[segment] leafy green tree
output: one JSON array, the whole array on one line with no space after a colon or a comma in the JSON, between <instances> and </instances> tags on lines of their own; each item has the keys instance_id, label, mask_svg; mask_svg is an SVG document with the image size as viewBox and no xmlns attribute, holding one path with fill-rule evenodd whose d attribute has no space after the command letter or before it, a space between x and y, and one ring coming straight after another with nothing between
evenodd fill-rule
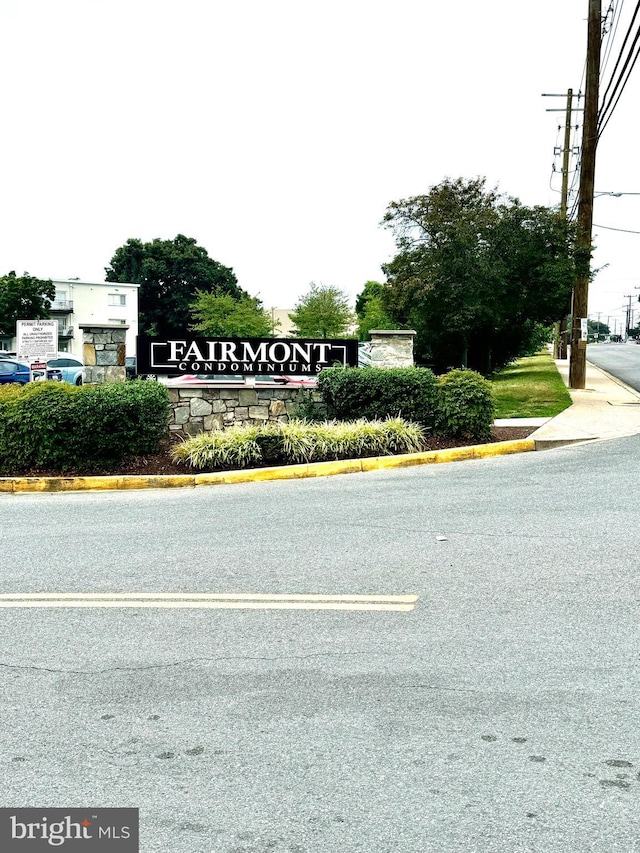
<instances>
[{"instance_id":1,"label":"leafy green tree","mask_svg":"<svg viewBox=\"0 0 640 853\"><path fill-rule=\"evenodd\" d=\"M192 328L208 336L223 337L272 337L274 331L270 316L258 298L246 295L237 299L228 294L218 294L197 290L196 294L197 298L191 309L192 317L196 321Z\"/></svg>"},{"instance_id":2,"label":"leafy green tree","mask_svg":"<svg viewBox=\"0 0 640 853\"><path fill-rule=\"evenodd\" d=\"M289 315L294 325L294 334L299 337L320 338L339 338L349 334L349 327L353 324L355 317L349 305L349 296L337 288L312 282L308 292L299 299L294 309Z\"/></svg>"},{"instance_id":3,"label":"leafy green tree","mask_svg":"<svg viewBox=\"0 0 640 853\"><path fill-rule=\"evenodd\" d=\"M542 332L540 327L548 327L563 312L575 278L574 229L555 209L523 206L519 200L502 196L485 188L485 179L446 179L426 194L391 203L382 223L394 231L398 253L383 269L388 277L382 295L383 306L397 322L416 329L416 359L431 364L438 373L451 367L469 366L486 375L531 348Z\"/></svg>"},{"instance_id":4,"label":"leafy green tree","mask_svg":"<svg viewBox=\"0 0 640 853\"><path fill-rule=\"evenodd\" d=\"M597 321L587 320L588 334L589 337L602 337L606 335L610 334L610 328L606 323Z\"/></svg>"},{"instance_id":5,"label":"leafy green tree","mask_svg":"<svg viewBox=\"0 0 640 853\"><path fill-rule=\"evenodd\" d=\"M32 319L36 320L49 318L51 303L55 297L55 286L51 280L42 280L25 273L19 278L14 271L10 271L7 275L0 277L0 334L14 336L16 332L16 321Z\"/></svg>"},{"instance_id":6,"label":"leafy green tree","mask_svg":"<svg viewBox=\"0 0 640 853\"><path fill-rule=\"evenodd\" d=\"M384 307L383 299L384 285L376 281L367 281L363 289L356 298L355 311L358 323L357 328L357 336L360 341L368 340L370 329L393 329L398 328L398 323L392 319Z\"/></svg>"},{"instance_id":7,"label":"leafy green tree","mask_svg":"<svg viewBox=\"0 0 640 853\"><path fill-rule=\"evenodd\" d=\"M192 323L191 306L196 298L197 291L227 294L237 299L246 294L238 285L236 277L231 268L226 267L209 257L206 249L197 245L195 239L179 234L172 240L155 239L145 243L138 239L130 239L121 247L117 249L106 271L106 280L110 282L130 282L139 284L139 325L141 333L164 336L173 331L186 331Z\"/></svg>"}]
</instances>

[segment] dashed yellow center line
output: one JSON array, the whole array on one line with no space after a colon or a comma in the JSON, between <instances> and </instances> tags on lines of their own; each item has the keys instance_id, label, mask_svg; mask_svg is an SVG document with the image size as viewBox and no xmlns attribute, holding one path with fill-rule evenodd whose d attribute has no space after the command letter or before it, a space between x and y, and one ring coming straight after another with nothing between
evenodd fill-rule
<instances>
[{"instance_id":1,"label":"dashed yellow center line","mask_svg":"<svg viewBox=\"0 0 640 853\"><path fill-rule=\"evenodd\" d=\"M385 611L408 612L413 610L418 599L417 595L400 594L394 595L356 595L288 594L135 592L119 593L8 593L0 594L0 608L155 608L178 609L196 608L201 609L267 609L300 610Z\"/></svg>"}]
</instances>

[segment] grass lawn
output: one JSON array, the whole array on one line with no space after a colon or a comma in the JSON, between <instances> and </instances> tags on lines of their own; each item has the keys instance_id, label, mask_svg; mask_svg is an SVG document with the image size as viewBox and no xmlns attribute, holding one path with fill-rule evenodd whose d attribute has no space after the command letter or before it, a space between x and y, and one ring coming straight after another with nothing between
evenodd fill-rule
<instances>
[{"instance_id":1,"label":"grass lawn","mask_svg":"<svg viewBox=\"0 0 640 853\"><path fill-rule=\"evenodd\" d=\"M545 352L531 357L522 358L491 378L497 405L496 418L537 417L553 417L571 405L571 399L567 389L558 371L550 353Z\"/></svg>"}]
</instances>

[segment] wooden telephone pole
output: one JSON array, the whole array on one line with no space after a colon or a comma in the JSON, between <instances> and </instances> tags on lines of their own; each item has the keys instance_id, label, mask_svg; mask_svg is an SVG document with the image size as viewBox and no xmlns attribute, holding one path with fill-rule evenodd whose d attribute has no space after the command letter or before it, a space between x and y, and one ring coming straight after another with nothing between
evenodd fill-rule
<instances>
[{"instance_id":1,"label":"wooden telephone pole","mask_svg":"<svg viewBox=\"0 0 640 853\"><path fill-rule=\"evenodd\" d=\"M572 115L572 110L573 90L569 89L567 93L567 103L566 107L562 175L561 206L561 215L566 219L567 216L568 196L569 159L570 153L570 134ZM572 311L569 305L569 309L560 321L558 329L557 346L556 355L558 359L566 359L568 354L567 339L567 315Z\"/></svg>"},{"instance_id":2,"label":"wooden telephone pole","mask_svg":"<svg viewBox=\"0 0 640 853\"><path fill-rule=\"evenodd\" d=\"M573 295L569 387L573 389L584 389L586 382L586 342L581 333L581 320L587 318L591 254L596 153L598 132L598 109L602 19L601 14L601 0L589 0L588 30L584 116L576 247L577 263L577 274Z\"/></svg>"},{"instance_id":3,"label":"wooden telephone pole","mask_svg":"<svg viewBox=\"0 0 640 853\"><path fill-rule=\"evenodd\" d=\"M562 149L562 181L560 211L562 217L567 219L568 207L569 163L571 151L571 126L573 106L573 89L568 89L566 99L564 135L564 145ZM558 323L554 327L554 358L565 360L568 354L568 337L570 333L567 329L567 322L568 316L571 312L571 295L566 306L565 312ZM563 97L562 95L550 94L543 94L543 97ZM562 111L552 107L548 112ZM554 154L560 153L560 149L555 148Z\"/></svg>"}]
</instances>

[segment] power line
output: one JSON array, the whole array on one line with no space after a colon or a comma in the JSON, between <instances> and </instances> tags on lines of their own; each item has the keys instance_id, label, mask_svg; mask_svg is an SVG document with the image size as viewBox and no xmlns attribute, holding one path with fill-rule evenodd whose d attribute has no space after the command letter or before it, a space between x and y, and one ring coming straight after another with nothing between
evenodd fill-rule
<instances>
[{"instance_id":1,"label":"power line","mask_svg":"<svg viewBox=\"0 0 640 853\"><path fill-rule=\"evenodd\" d=\"M624 5L624 0L620 0L619 4L616 9L613 2L610 3L603 25L603 43L606 38L607 43L604 52L604 58L601 67L601 76L605 73L615 40L618 26L621 17L622 9ZM607 30L607 20L611 12L611 25Z\"/></svg>"},{"instance_id":2,"label":"power line","mask_svg":"<svg viewBox=\"0 0 640 853\"><path fill-rule=\"evenodd\" d=\"M635 19L637 16L640 5L640 3L638 3L634 11L630 22L617 58L616 63L612 72L611 77L602 97L602 104L606 102L608 94L614 79L624 51L625 47L630 35ZM604 72L604 66L601 70L601 76Z\"/></svg>"},{"instance_id":3,"label":"power line","mask_svg":"<svg viewBox=\"0 0 640 853\"><path fill-rule=\"evenodd\" d=\"M598 128L598 137L602 134L615 109L626 86L631 73L640 53L640 47L633 57L633 53L640 39L640 28L636 31L617 78L616 73L622 61L626 46L631 36L633 27L640 10L640 0L638 0L620 50L610 79L603 96L600 110Z\"/></svg>"},{"instance_id":4,"label":"power line","mask_svg":"<svg viewBox=\"0 0 640 853\"><path fill-rule=\"evenodd\" d=\"M605 230L609 230L635 234L640 234L640 231L637 231L628 229L618 228L607 226L603 226L594 224L593 227L596 228L600 228Z\"/></svg>"}]
</instances>

